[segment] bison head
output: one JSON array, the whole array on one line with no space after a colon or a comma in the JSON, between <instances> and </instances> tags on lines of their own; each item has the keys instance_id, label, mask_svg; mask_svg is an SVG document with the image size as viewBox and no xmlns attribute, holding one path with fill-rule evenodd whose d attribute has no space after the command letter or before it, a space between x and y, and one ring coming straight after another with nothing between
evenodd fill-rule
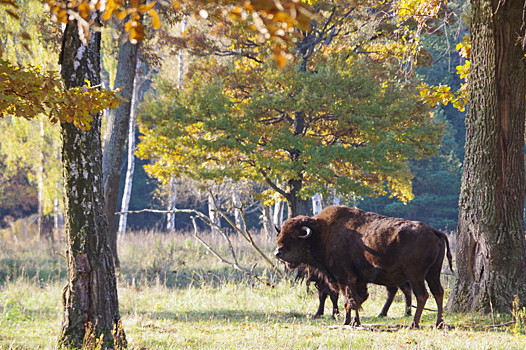
<instances>
[{"instance_id":1,"label":"bison head","mask_svg":"<svg viewBox=\"0 0 526 350\"><path fill-rule=\"evenodd\" d=\"M285 221L277 237L277 247L275 251L275 256L286 263L287 268L293 269L302 264L312 265L313 259L311 249L311 243L316 230L315 219L304 216L299 216Z\"/></svg>"}]
</instances>

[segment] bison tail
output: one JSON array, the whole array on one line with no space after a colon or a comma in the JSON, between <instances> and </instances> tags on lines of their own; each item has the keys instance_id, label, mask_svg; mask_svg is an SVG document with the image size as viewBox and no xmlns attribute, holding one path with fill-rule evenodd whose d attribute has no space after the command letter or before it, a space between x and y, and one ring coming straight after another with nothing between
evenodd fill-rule
<instances>
[{"instance_id":1,"label":"bison tail","mask_svg":"<svg viewBox=\"0 0 526 350\"><path fill-rule=\"evenodd\" d=\"M445 243L446 241L447 253L446 253L448 260L451 271L454 271L452 265L452 255L450 251L450 248L449 243L447 238L446 236Z\"/></svg>"},{"instance_id":2,"label":"bison tail","mask_svg":"<svg viewBox=\"0 0 526 350\"><path fill-rule=\"evenodd\" d=\"M452 255L450 251L449 241L447 235L443 232L436 230L437 235L442 238L444 239L446 246L446 254L449 264L450 270L453 271L452 260Z\"/></svg>"}]
</instances>

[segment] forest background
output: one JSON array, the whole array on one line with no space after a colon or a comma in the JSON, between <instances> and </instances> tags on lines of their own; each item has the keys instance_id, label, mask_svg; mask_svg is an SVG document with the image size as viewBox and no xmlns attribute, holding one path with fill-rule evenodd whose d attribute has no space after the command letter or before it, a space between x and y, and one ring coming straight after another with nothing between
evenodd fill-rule
<instances>
[{"instance_id":1,"label":"forest background","mask_svg":"<svg viewBox=\"0 0 526 350\"><path fill-rule=\"evenodd\" d=\"M335 197L333 193L325 193L321 199L324 206L336 202L387 215L422 221L443 230L455 229L458 217L458 198L460 190L465 129L463 113L449 104L432 109L433 119L445 126L440 144L431 156L408 158L413 195L397 197L381 186L372 191L355 191ZM0 180L0 226L7 227L17 219L37 214L44 219L43 230L58 229L62 222L62 184L60 160L60 132L43 117L39 122L7 117L0 120L0 164L2 176ZM180 208L189 208L206 212L211 205L207 188L211 188L222 209L233 214L236 200L244 201L248 227L261 227L264 215L270 210L282 214L278 222L287 215L283 210L283 197L268 194L269 186L263 181L245 181L242 186L225 180L224 176L207 174L208 181L192 178L181 172L179 178L170 179L164 174L156 174L154 170L147 174L144 166L155 167L155 159L141 159L134 156L135 168L128 210ZM200 61L212 58L221 62L233 60L235 51L214 52L203 43L193 47L181 45L180 49L162 50L162 40L172 40L183 33L188 37L195 36L193 41L202 40L191 30L200 24L178 19L171 28L145 41L141 56L136 81L138 91L135 103L142 124L147 128L162 122L152 117L152 101L169 104L173 96L151 95L151 91L163 91L158 87L167 84L184 89L185 84L196 83L191 70L199 69ZM422 35L421 43L433 58L432 64L416 66L413 81L421 80L432 86L449 86L453 92L460 88L462 80L456 69L466 62L456 49L468 34L466 21L467 5L466 1L453 1L447 6L454 11L449 24L441 27L434 34ZM4 55L12 61L41 67L54 68L58 58L58 37L51 24L43 20L42 9L38 2L26 1L23 19L20 23L4 13L4 21L10 25L3 29L2 42L6 43ZM190 215L178 214L176 222L170 223L169 215L154 213L138 213L127 216L128 228L136 230L148 228L167 229L186 229L191 227ZM116 58L117 46L109 29L103 36L103 85L112 89L116 71ZM122 200L129 162L125 148L120 173L119 204ZM28 42L19 40L15 32L22 32L23 27L33 38ZM313 204L303 209L305 214L312 214L321 197L313 196ZM137 124L134 143L141 145L141 134Z\"/></svg>"}]
</instances>

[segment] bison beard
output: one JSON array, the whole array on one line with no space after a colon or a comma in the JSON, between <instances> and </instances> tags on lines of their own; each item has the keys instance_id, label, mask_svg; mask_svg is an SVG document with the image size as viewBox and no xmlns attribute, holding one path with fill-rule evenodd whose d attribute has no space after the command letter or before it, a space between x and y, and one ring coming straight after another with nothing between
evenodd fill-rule
<instances>
[{"instance_id":1,"label":"bison beard","mask_svg":"<svg viewBox=\"0 0 526 350\"><path fill-rule=\"evenodd\" d=\"M345 324L359 325L360 321L358 311L368 296L367 283L374 283L393 288L409 281L417 300L417 307L411 327L417 328L428 296L424 281L426 281L436 301L437 307L437 327L443 326L443 289L439 279L446 248L450 267L452 269L451 256L447 235L423 223L388 217L343 206L332 206L325 209L315 217L298 216L285 221L277 238L276 256L290 267L296 267L305 264L321 272L336 291L342 292L346 299L345 307L346 311ZM355 316L351 320L351 310L355 311Z\"/></svg>"}]
</instances>

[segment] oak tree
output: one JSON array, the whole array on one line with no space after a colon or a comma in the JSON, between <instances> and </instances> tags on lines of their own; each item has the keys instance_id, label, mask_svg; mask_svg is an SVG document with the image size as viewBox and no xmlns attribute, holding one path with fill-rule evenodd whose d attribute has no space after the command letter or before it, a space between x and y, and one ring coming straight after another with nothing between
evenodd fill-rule
<instances>
[{"instance_id":1,"label":"oak tree","mask_svg":"<svg viewBox=\"0 0 526 350\"><path fill-rule=\"evenodd\" d=\"M524 31L524 1L505 2L486 0L476 0L472 2L471 25L471 60L469 78L468 113L466 119L466 139L464 167L459 205L459 219L457 245L457 264L458 276L448 304L451 310L461 312L479 311L486 312L510 312L515 295L523 304L526 299L526 251L524 233L525 176L524 169L524 141L526 70L524 63L524 43L519 37Z\"/></svg>"},{"instance_id":2,"label":"oak tree","mask_svg":"<svg viewBox=\"0 0 526 350\"><path fill-rule=\"evenodd\" d=\"M175 174L188 174L201 179L250 179L267 183L271 190L266 199L272 198L272 191L278 192L288 203L290 216L299 215L301 199L317 193L333 193L371 195L390 193L404 200L411 200L411 174L408 167L408 159L432 155L440 139L442 125L433 122L428 108L420 100L414 85L410 80L400 84L397 67L384 60L373 60L369 56L357 54L346 45L334 45L310 54L305 50L299 65L290 64L279 70L273 62L263 62L253 56L230 59L203 58L191 72L191 78L185 91L173 89L170 82L160 81L155 92L157 98L146 105L141 118L144 136L139 147L139 155L155 160L148 170L157 177L167 179Z\"/></svg>"}]
</instances>

